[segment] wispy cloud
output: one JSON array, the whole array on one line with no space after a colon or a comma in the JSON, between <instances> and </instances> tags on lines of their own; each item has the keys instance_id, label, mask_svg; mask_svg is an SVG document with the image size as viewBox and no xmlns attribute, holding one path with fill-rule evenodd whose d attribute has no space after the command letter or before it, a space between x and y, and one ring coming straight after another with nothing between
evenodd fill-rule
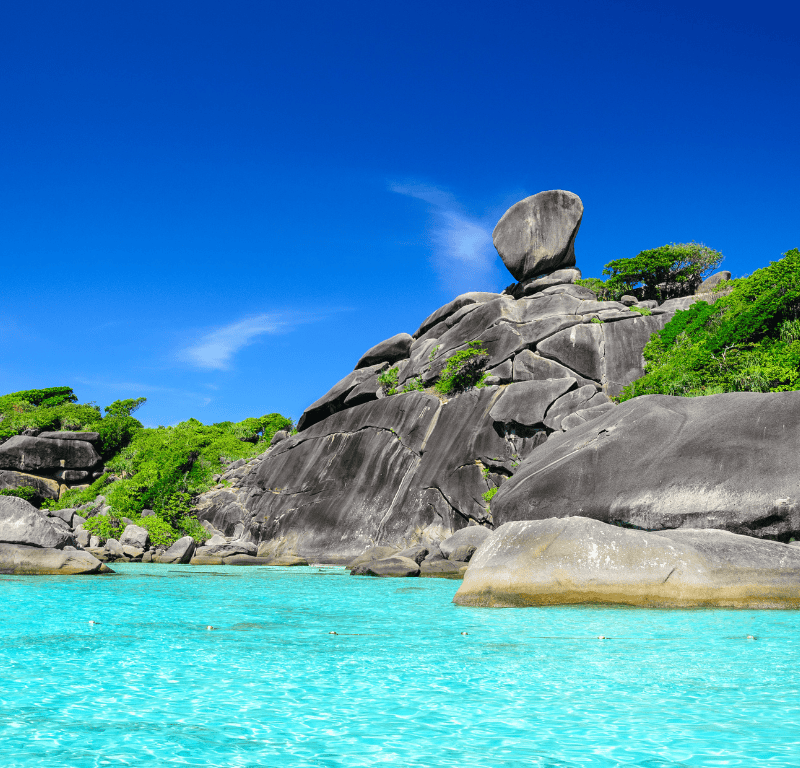
<instances>
[{"instance_id":1,"label":"wispy cloud","mask_svg":"<svg viewBox=\"0 0 800 768\"><path fill-rule=\"evenodd\" d=\"M459 293L471 290L490 290L496 287L499 277L496 262L497 255L492 243L492 228L486 223L465 213L459 203L449 192L431 185L415 183L394 183L389 186L391 191L421 200L429 205L432 217L431 238L433 247L432 260L445 288Z\"/></svg>"},{"instance_id":2,"label":"wispy cloud","mask_svg":"<svg viewBox=\"0 0 800 768\"><path fill-rule=\"evenodd\" d=\"M260 336L267 334L276 334L286 332L300 320L276 314L260 314L218 328L204 335L194 344L178 352L178 358L199 368L223 370L229 368L233 356L242 348L252 343Z\"/></svg>"}]
</instances>

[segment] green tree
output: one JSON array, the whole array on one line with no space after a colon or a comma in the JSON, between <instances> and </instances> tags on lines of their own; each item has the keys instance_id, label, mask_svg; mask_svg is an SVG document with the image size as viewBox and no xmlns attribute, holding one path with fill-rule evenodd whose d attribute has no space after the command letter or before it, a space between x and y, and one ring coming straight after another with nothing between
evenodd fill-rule
<instances>
[{"instance_id":1,"label":"green tree","mask_svg":"<svg viewBox=\"0 0 800 768\"><path fill-rule=\"evenodd\" d=\"M613 260L604 266L603 274L610 276L604 285L611 299L627 294L631 294L642 300L654 299L658 301L693 293L704 277L719 266L723 258L722 254L700 243L691 242L665 245L658 248L642 251L636 257Z\"/></svg>"}]
</instances>

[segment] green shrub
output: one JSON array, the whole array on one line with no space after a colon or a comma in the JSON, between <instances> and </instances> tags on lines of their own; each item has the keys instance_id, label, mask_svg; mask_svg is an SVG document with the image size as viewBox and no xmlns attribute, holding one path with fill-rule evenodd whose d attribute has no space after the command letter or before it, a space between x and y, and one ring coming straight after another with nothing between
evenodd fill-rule
<instances>
[{"instance_id":1,"label":"green shrub","mask_svg":"<svg viewBox=\"0 0 800 768\"><path fill-rule=\"evenodd\" d=\"M100 539L101 545L111 538L118 540L124 531L126 526L120 518L109 515L97 515L85 521L83 525L84 530L88 531L91 535L96 536Z\"/></svg>"},{"instance_id":2,"label":"green shrub","mask_svg":"<svg viewBox=\"0 0 800 768\"><path fill-rule=\"evenodd\" d=\"M32 503L38 494L38 490L30 486L21 486L13 489L0 489L0 496L9 496L21 498Z\"/></svg>"},{"instance_id":3,"label":"green shrub","mask_svg":"<svg viewBox=\"0 0 800 768\"><path fill-rule=\"evenodd\" d=\"M644 316L652 316L652 311L648 307L640 306L634 306L627 307L629 311L633 311L638 313Z\"/></svg>"},{"instance_id":4,"label":"green shrub","mask_svg":"<svg viewBox=\"0 0 800 768\"><path fill-rule=\"evenodd\" d=\"M599 300L603 301L610 299L609 291L604 281L598 278L585 278L575 280L575 284L586 288L594 292Z\"/></svg>"},{"instance_id":5,"label":"green shrub","mask_svg":"<svg viewBox=\"0 0 800 768\"><path fill-rule=\"evenodd\" d=\"M399 375L399 367L391 367L378 376L378 383L382 388L385 395L393 395L398 393L397 387Z\"/></svg>"},{"instance_id":6,"label":"green shrub","mask_svg":"<svg viewBox=\"0 0 800 768\"><path fill-rule=\"evenodd\" d=\"M403 393L414 391L424 391L424 386L421 377L417 376L408 380L404 385L402 389Z\"/></svg>"},{"instance_id":7,"label":"green shrub","mask_svg":"<svg viewBox=\"0 0 800 768\"><path fill-rule=\"evenodd\" d=\"M474 386L483 380L484 369L489 359L489 351L485 349L481 340L476 340L468 343L467 348L456 352L447 359L445 366L435 386L436 390L443 395L451 394Z\"/></svg>"},{"instance_id":8,"label":"green shrub","mask_svg":"<svg viewBox=\"0 0 800 768\"><path fill-rule=\"evenodd\" d=\"M654 334L644 349L646 365L643 377L624 388L618 399L622 401L645 394L664 394L686 396L723 391L783 391L800 389L800 251L794 248L777 261L745 278L729 282L730 293L709 304L703 301L692 304L687 310L679 311L661 332Z\"/></svg>"},{"instance_id":9,"label":"green shrub","mask_svg":"<svg viewBox=\"0 0 800 768\"><path fill-rule=\"evenodd\" d=\"M603 320L597 317L593 317L595 318L591 318L590 323L599 324L604 324Z\"/></svg>"},{"instance_id":10,"label":"green shrub","mask_svg":"<svg viewBox=\"0 0 800 768\"><path fill-rule=\"evenodd\" d=\"M62 509L79 507L92 501L105 490L110 481L110 475L105 474L96 480L87 488L82 490L78 489L67 490L58 500L45 500L42 504L42 508L47 509Z\"/></svg>"},{"instance_id":11,"label":"green shrub","mask_svg":"<svg viewBox=\"0 0 800 768\"><path fill-rule=\"evenodd\" d=\"M492 499L499 489L498 487L492 487L482 494L482 498L488 503L490 503Z\"/></svg>"}]
</instances>

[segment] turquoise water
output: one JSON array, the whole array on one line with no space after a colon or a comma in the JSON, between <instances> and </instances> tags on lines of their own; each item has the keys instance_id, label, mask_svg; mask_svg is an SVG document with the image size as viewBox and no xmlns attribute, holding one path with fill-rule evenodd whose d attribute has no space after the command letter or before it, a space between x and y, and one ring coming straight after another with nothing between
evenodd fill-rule
<instances>
[{"instance_id":1,"label":"turquoise water","mask_svg":"<svg viewBox=\"0 0 800 768\"><path fill-rule=\"evenodd\" d=\"M460 582L429 579L380 579L349 577L343 569L207 568L126 564L113 566L122 574L114 577L0 577L0 766L299 766L454 766L474 768L505 766L647 766L800 766L800 613L715 610L657 611L600 607L489 610L454 607L450 601Z\"/></svg>"}]
</instances>

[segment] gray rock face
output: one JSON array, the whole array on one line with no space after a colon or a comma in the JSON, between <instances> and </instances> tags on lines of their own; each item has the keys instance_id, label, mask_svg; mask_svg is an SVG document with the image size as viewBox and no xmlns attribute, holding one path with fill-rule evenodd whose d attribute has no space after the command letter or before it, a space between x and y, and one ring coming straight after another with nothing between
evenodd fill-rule
<instances>
[{"instance_id":1,"label":"gray rock face","mask_svg":"<svg viewBox=\"0 0 800 768\"><path fill-rule=\"evenodd\" d=\"M350 392L367 379L387 367L386 363L380 363L374 366L368 366L352 372L337 384L322 397L306 409L299 420L297 426L299 432L337 412L343 407L345 399Z\"/></svg>"},{"instance_id":2,"label":"gray rock face","mask_svg":"<svg viewBox=\"0 0 800 768\"><path fill-rule=\"evenodd\" d=\"M525 381L512 384L505 388L500 397L490 410L490 416L495 422L510 423L531 427L542 422L549 407L562 395L575 386L576 380L571 378L537 381ZM592 393L597 391L592 387Z\"/></svg>"},{"instance_id":3,"label":"gray rock face","mask_svg":"<svg viewBox=\"0 0 800 768\"><path fill-rule=\"evenodd\" d=\"M258 467L243 477L241 490L209 491L198 506L198 517L227 533L241 520L256 542L288 541L293 551L313 561L348 563L376 543L403 550L411 542L427 543L440 540L470 521L487 522L490 518L482 495L491 487L478 462L498 473L495 483L542 440L545 435L521 436L498 427L488 413L503 390L493 387L466 392L445 404L432 395L416 392L389 397L343 411L272 448Z\"/></svg>"},{"instance_id":4,"label":"gray rock face","mask_svg":"<svg viewBox=\"0 0 800 768\"><path fill-rule=\"evenodd\" d=\"M715 528L762 538L783 539L800 536L800 475L797 470L800 451L800 392L775 393L734 393L695 398L686 398L651 395L627 401L598 418L552 436L522 463L514 477L502 485L491 502L495 523L577 515L649 530L684 528Z\"/></svg>"},{"instance_id":5,"label":"gray rock face","mask_svg":"<svg viewBox=\"0 0 800 768\"><path fill-rule=\"evenodd\" d=\"M120 543L123 547L127 546L143 550L148 548L150 542L149 537L149 532L143 527L134 524L130 524L126 526L120 539Z\"/></svg>"},{"instance_id":6,"label":"gray rock face","mask_svg":"<svg viewBox=\"0 0 800 768\"><path fill-rule=\"evenodd\" d=\"M289 437L289 432L285 430L278 430L273 436L270 443L270 448L285 439Z\"/></svg>"},{"instance_id":7,"label":"gray rock face","mask_svg":"<svg viewBox=\"0 0 800 768\"><path fill-rule=\"evenodd\" d=\"M536 194L517 203L508 210L499 221L493 232L493 242L505 265L518 281L575 265L574 242L582 219L583 207L580 197L560 189Z\"/></svg>"},{"instance_id":8,"label":"gray rock face","mask_svg":"<svg viewBox=\"0 0 800 768\"><path fill-rule=\"evenodd\" d=\"M713 606L743 608L800 608L800 551L786 544L759 540L719 530L685 530L654 533L625 529L582 517L511 522L500 527L476 552L453 602L462 605L497 607L583 603L611 603L653 607Z\"/></svg>"},{"instance_id":9,"label":"gray rock face","mask_svg":"<svg viewBox=\"0 0 800 768\"><path fill-rule=\"evenodd\" d=\"M413 340L411 336L406 333L400 333L374 346L363 355L358 362L355 369L357 370L385 362L391 365L410 356L411 345Z\"/></svg>"},{"instance_id":10,"label":"gray rock face","mask_svg":"<svg viewBox=\"0 0 800 768\"><path fill-rule=\"evenodd\" d=\"M539 344L537 348L540 355L553 359L589 379L599 382L603 376L602 362L604 351L604 329L599 325L591 324L570 327L553 335Z\"/></svg>"},{"instance_id":11,"label":"gray rock face","mask_svg":"<svg viewBox=\"0 0 800 768\"><path fill-rule=\"evenodd\" d=\"M463 577L461 565L449 560L438 559L431 561L424 561L420 565L420 571L419 575L422 577L435 578L442 578L459 579Z\"/></svg>"},{"instance_id":12,"label":"gray rock face","mask_svg":"<svg viewBox=\"0 0 800 768\"><path fill-rule=\"evenodd\" d=\"M89 442L72 439L68 440L17 435L0 445L0 468L27 471L85 468L94 467L100 460L100 456Z\"/></svg>"},{"instance_id":13,"label":"gray rock face","mask_svg":"<svg viewBox=\"0 0 800 768\"><path fill-rule=\"evenodd\" d=\"M513 362L513 372L512 377L514 381L523 381L572 378L576 379L579 386L590 384L599 388L599 384L578 374L565 366L527 350L523 350L516 355Z\"/></svg>"},{"instance_id":14,"label":"gray rock face","mask_svg":"<svg viewBox=\"0 0 800 768\"><path fill-rule=\"evenodd\" d=\"M46 517L28 502L19 498L7 496L0 496L0 543L26 545L36 547L61 549L65 546L75 546L75 541L71 532L55 524L53 520Z\"/></svg>"},{"instance_id":15,"label":"gray rock face","mask_svg":"<svg viewBox=\"0 0 800 768\"><path fill-rule=\"evenodd\" d=\"M0 573L19 575L73 575L107 573L114 573L89 552L84 551L47 548L0 543Z\"/></svg>"},{"instance_id":16,"label":"gray rock face","mask_svg":"<svg viewBox=\"0 0 800 768\"><path fill-rule=\"evenodd\" d=\"M705 279L698 287L696 291L699 294L713 291L720 283L728 281L731 279L731 272L723 270L712 275Z\"/></svg>"},{"instance_id":17,"label":"gray rock face","mask_svg":"<svg viewBox=\"0 0 800 768\"><path fill-rule=\"evenodd\" d=\"M590 380L601 384L607 395L612 396L619 394L623 387L644 374L643 348L654 332L661 330L669 319L669 315L641 316L627 318L622 322L607 322L603 324L588 323L559 331L537 345L539 355L550 359Z\"/></svg>"},{"instance_id":18,"label":"gray rock face","mask_svg":"<svg viewBox=\"0 0 800 768\"><path fill-rule=\"evenodd\" d=\"M186 536L179 539L175 542L164 552L156 558L156 561L165 564L172 564L187 563L191 560L195 550L195 543L191 536Z\"/></svg>"},{"instance_id":19,"label":"gray rock face","mask_svg":"<svg viewBox=\"0 0 800 768\"><path fill-rule=\"evenodd\" d=\"M567 393L558 398L548 410L543 422L546 427L553 430L560 430L564 418L579 410L583 410L593 407L610 403L609 398L604 394L596 390L594 386L588 385Z\"/></svg>"},{"instance_id":20,"label":"gray rock face","mask_svg":"<svg viewBox=\"0 0 800 768\"><path fill-rule=\"evenodd\" d=\"M470 292L459 296L430 315L420 326L413 336L414 340L426 334L432 328L443 322L458 311L469 305L480 304L498 298L499 294L487 292Z\"/></svg>"}]
</instances>

